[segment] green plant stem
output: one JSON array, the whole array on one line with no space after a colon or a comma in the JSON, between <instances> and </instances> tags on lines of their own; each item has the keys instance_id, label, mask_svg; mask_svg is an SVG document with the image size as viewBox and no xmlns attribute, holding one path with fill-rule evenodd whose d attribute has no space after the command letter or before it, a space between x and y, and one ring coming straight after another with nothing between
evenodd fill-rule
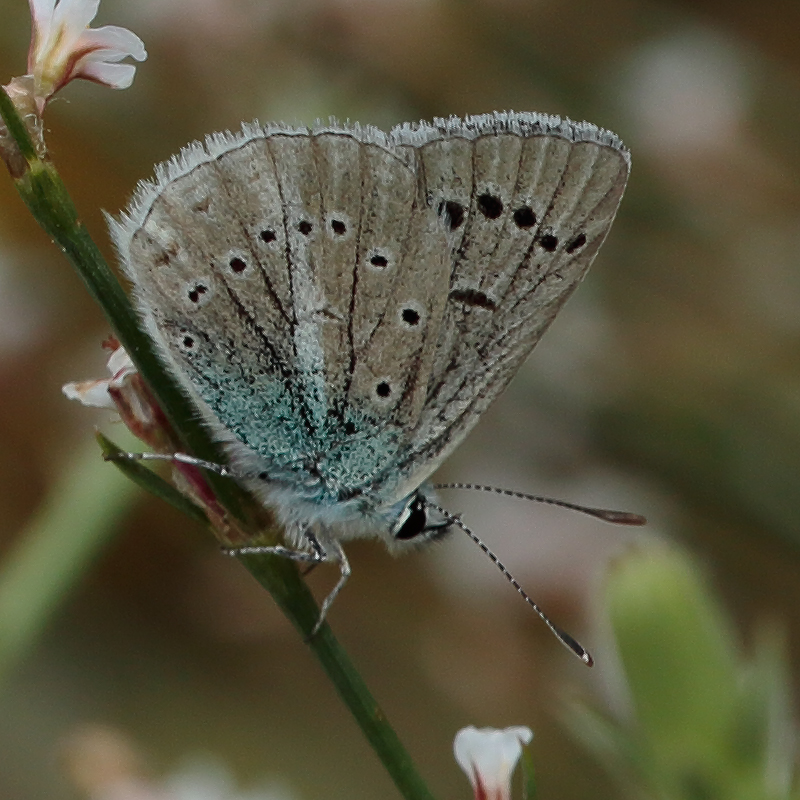
<instances>
[{"instance_id":1,"label":"green plant stem","mask_svg":"<svg viewBox=\"0 0 800 800\"><path fill-rule=\"evenodd\" d=\"M271 594L286 615L302 635L319 660L321 665L392 778L403 797L409 800L434 800L394 730L388 722L382 710L327 624L323 623L318 632L310 636L318 618L319 610L307 587L303 583L301 596L295 589L293 576L297 574L294 565L281 556L243 555L239 558L250 572Z\"/></svg>"},{"instance_id":2,"label":"green plant stem","mask_svg":"<svg viewBox=\"0 0 800 800\"><path fill-rule=\"evenodd\" d=\"M26 128L7 94L0 88L0 113L27 164L20 175L12 175L20 195L37 221L69 259L99 305L175 429L197 457L220 463L219 452L188 401L170 375L166 372L125 293L78 217L74 204L53 165L38 156ZM308 638L320 612L294 564L284 559L268 555L240 556L242 562L271 594L287 616L303 635L404 797L408 800L431 800L432 796L414 767L410 757L326 623L312 639ZM257 519L257 513L248 513L256 504L232 480L209 473L208 478L220 502L239 520Z\"/></svg>"}]
</instances>

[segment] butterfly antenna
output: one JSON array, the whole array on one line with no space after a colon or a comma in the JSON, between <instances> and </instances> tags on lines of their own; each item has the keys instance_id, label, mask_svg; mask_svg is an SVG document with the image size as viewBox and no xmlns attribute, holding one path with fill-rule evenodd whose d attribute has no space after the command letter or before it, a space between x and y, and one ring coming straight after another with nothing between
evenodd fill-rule
<instances>
[{"instance_id":1,"label":"butterfly antenna","mask_svg":"<svg viewBox=\"0 0 800 800\"><path fill-rule=\"evenodd\" d=\"M635 513L590 507L548 497L535 495L507 489L485 485L466 483L445 483L435 485L435 489L462 489L489 492L512 497L559 507L583 513L610 523L625 525L633 525L638 526L646 524L646 517Z\"/></svg>"},{"instance_id":2,"label":"butterfly antenna","mask_svg":"<svg viewBox=\"0 0 800 800\"><path fill-rule=\"evenodd\" d=\"M442 514L453 524L457 526L485 553L524 600L535 612L560 642L589 667L593 666L594 660L589 652L564 630L557 626L528 594L491 549L470 529L456 516L451 514L443 508L427 500L428 505Z\"/></svg>"}]
</instances>

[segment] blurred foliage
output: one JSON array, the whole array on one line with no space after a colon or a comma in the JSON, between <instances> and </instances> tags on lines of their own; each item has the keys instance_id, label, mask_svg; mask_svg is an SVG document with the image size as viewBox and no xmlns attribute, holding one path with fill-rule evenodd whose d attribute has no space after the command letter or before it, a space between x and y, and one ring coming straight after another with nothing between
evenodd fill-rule
<instances>
[{"instance_id":1,"label":"blurred foliage","mask_svg":"<svg viewBox=\"0 0 800 800\"><path fill-rule=\"evenodd\" d=\"M791 693L784 649L780 637L760 635L753 657L743 658L731 632L729 621L686 554L655 549L626 557L610 571L607 590L609 614L630 696L631 720L617 723L585 710L569 720L573 731L586 741L604 765L635 780L644 791L631 795L686 800L713 798L737 800L774 800L800 797L794 773L797 723L789 703Z\"/></svg>"},{"instance_id":2,"label":"blurred foliage","mask_svg":"<svg viewBox=\"0 0 800 800\"><path fill-rule=\"evenodd\" d=\"M531 752L532 748L530 745L523 748L521 759L522 772L522 800L536 800L537 796L536 783L536 777L534 765L534 760Z\"/></svg>"},{"instance_id":3,"label":"blurred foliage","mask_svg":"<svg viewBox=\"0 0 800 800\"><path fill-rule=\"evenodd\" d=\"M54 486L47 502L42 504L18 540L15 548L6 554L0 570L0 684L35 642L43 627L98 556L113 534L115 523L129 509L134 490L121 476L103 468L97 457L97 447L87 442L69 472L64 472L60 484ZM134 438L126 435L126 441L133 445Z\"/></svg>"}]
</instances>

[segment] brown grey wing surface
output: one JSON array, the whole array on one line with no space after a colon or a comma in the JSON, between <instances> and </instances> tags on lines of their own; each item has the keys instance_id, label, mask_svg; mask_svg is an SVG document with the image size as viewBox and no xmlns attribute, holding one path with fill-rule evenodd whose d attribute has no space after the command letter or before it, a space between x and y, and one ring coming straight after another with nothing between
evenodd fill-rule
<instances>
[{"instance_id":1,"label":"brown grey wing surface","mask_svg":"<svg viewBox=\"0 0 800 800\"><path fill-rule=\"evenodd\" d=\"M429 202L443 212L451 227L453 255L448 297L425 405L402 469L425 477L452 451L506 386L587 271L613 222L629 172L629 154L613 135L585 123L577 124L536 115L509 115L480 122L419 146L421 169Z\"/></svg>"}]
</instances>

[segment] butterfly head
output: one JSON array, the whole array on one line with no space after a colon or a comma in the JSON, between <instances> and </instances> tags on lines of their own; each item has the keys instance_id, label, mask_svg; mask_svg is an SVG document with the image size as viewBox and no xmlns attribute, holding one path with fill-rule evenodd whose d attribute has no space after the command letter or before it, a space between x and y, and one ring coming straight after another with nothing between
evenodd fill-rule
<instances>
[{"instance_id":1,"label":"butterfly head","mask_svg":"<svg viewBox=\"0 0 800 800\"><path fill-rule=\"evenodd\" d=\"M452 519L444 514L435 502L433 488L423 485L392 507L386 517L390 520L388 547L393 551L399 551L422 545L428 542L437 540L449 532L453 524Z\"/></svg>"}]
</instances>

